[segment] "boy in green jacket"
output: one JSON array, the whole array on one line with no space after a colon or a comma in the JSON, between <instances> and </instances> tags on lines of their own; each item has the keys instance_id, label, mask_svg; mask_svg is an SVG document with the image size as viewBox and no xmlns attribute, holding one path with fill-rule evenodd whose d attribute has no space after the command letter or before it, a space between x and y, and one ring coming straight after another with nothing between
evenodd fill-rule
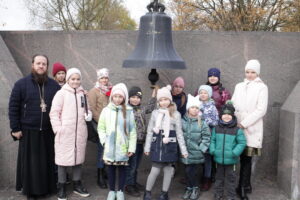
<instances>
[{"instance_id":1,"label":"boy in green jacket","mask_svg":"<svg viewBox=\"0 0 300 200\"><path fill-rule=\"evenodd\" d=\"M226 103L221 109L220 115L220 119L218 125L212 130L212 134L210 148L210 154L214 156L214 159L216 163L216 180L215 184L214 193L215 200L225 199L224 195L225 193L226 199L231 200L235 199L236 168L236 164L240 155L243 151L246 146L246 139L243 130L237 126L237 120L234 114L235 109L231 103Z\"/></svg>"}]
</instances>

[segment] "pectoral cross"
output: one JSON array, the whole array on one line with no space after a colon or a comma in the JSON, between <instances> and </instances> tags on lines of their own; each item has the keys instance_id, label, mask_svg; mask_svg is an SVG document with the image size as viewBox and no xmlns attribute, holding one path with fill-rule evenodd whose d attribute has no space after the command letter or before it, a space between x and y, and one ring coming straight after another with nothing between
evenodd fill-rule
<instances>
[{"instance_id":1,"label":"pectoral cross","mask_svg":"<svg viewBox=\"0 0 300 200\"><path fill-rule=\"evenodd\" d=\"M47 106L44 101L43 99L40 105L41 110L42 112L46 112L46 108Z\"/></svg>"}]
</instances>

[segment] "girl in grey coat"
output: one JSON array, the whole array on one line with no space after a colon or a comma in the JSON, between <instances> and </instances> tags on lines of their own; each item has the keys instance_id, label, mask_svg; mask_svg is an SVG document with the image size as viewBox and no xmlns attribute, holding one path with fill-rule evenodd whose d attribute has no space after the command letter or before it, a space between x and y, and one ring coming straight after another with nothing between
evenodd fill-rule
<instances>
[{"instance_id":1,"label":"girl in grey coat","mask_svg":"<svg viewBox=\"0 0 300 200\"><path fill-rule=\"evenodd\" d=\"M163 168L164 175L162 191L159 198L161 200L168 200L168 192L174 170L172 164L178 160L178 146L179 146L182 156L186 158L188 154L183 136L181 122L181 117L180 113L176 109L176 105L172 101L172 97L170 91L172 87L169 86L159 89L157 93L158 108L152 112L151 118L148 126L145 146L144 149L145 155L151 155L152 165L151 171L148 177L146 186L146 190L144 196L144 200L151 200L151 191L155 183L157 177Z\"/></svg>"}]
</instances>

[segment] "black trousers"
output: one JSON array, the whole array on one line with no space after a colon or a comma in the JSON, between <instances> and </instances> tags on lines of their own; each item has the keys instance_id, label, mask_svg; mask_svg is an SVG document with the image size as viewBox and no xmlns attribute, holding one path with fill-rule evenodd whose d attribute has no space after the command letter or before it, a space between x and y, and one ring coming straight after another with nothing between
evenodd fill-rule
<instances>
[{"instance_id":1,"label":"black trousers","mask_svg":"<svg viewBox=\"0 0 300 200\"><path fill-rule=\"evenodd\" d=\"M197 180L199 180L198 176L199 168L200 164L187 164L189 165L185 165L185 173L187 180L187 187L193 188L191 187L198 187L199 185L199 181Z\"/></svg>"},{"instance_id":2,"label":"black trousers","mask_svg":"<svg viewBox=\"0 0 300 200\"><path fill-rule=\"evenodd\" d=\"M216 171L216 177L215 175L216 180L214 186L214 192L216 197L223 197L224 195L228 198L226 199L235 199L236 194L235 190L236 184L236 172L235 165L225 165L217 164Z\"/></svg>"},{"instance_id":3,"label":"black trousers","mask_svg":"<svg viewBox=\"0 0 300 200\"><path fill-rule=\"evenodd\" d=\"M239 187L250 187L251 185L251 171L252 161L252 157L247 156L242 154L240 157L240 174L239 183Z\"/></svg>"}]
</instances>

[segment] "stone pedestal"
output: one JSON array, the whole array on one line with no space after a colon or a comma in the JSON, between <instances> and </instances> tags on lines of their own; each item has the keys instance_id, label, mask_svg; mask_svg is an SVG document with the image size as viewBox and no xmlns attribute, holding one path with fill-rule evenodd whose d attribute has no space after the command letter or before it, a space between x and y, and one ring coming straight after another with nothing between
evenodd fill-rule
<instances>
[{"instance_id":1,"label":"stone pedestal","mask_svg":"<svg viewBox=\"0 0 300 200\"><path fill-rule=\"evenodd\" d=\"M292 200L300 200L300 173L299 169L300 153L300 99L300 80L285 102L281 109L280 116L280 127L279 142L278 165L278 176L277 178L279 186L285 191Z\"/></svg>"}]
</instances>

